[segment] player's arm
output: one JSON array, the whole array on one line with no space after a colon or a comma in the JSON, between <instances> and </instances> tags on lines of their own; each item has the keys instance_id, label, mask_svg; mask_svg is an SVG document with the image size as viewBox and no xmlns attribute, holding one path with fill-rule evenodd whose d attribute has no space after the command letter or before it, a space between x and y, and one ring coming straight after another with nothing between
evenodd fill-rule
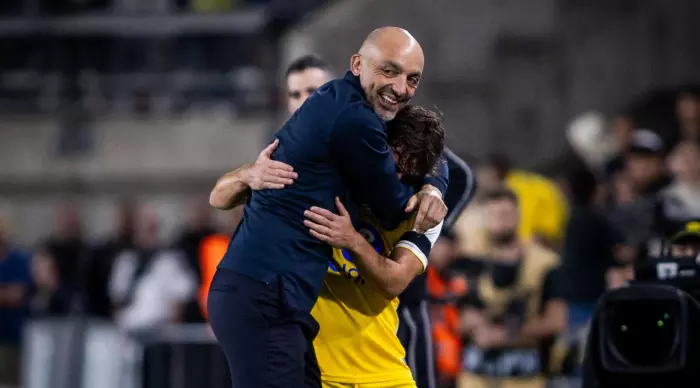
<instances>
[{"instance_id":1,"label":"player's arm","mask_svg":"<svg viewBox=\"0 0 700 388\"><path fill-rule=\"evenodd\" d=\"M395 247L390 258L378 253L363 236L354 229L349 215L340 200L336 197L337 215L328 210L314 207L305 213L306 220L304 222L313 236L335 247L348 250L353 257L355 263L363 276L375 284L386 298L393 299L403 292L414 278L425 270L429 253L440 232L441 224L431 229L425 235L414 232L405 233Z\"/></svg>"},{"instance_id":2,"label":"player's arm","mask_svg":"<svg viewBox=\"0 0 700 388\"><path fill-rule=\"evenodd\" d=\"M398 179L394 160L388 145L384 125L376 115L369 114L362 105L353 105L344 111L335 123L331 133L329 148L332 156L337 163L344 181L356 202L369 205L373 213L384 222L393 226L405 218L405 212L414 210L406 205L415 193L413 187L402 183ZM415 224L422 230L426 230L438 224L445 217L446 207L442 213L442 195L446 189L447 176L446 167L441 170L442 178L431 178L419 193L411 205L421 208Z\"/></svg>"},{"instance_id":3,"label":"player's arm","mask_svg":"<svg viewBox=\"0 0 700 388\"><path fill-rule=\"evenodd\" d=\"M263 150L254 164L247 164L220 177L211 192L209 201L211 206L223 210L229 210L245 203L249 198L253 190L272 189L283 189L285 185L292 184L298 175L293 171L293 167L282 162L271 160L271 156L280 141L276 140Z\"/></svg>"}]
</instances>

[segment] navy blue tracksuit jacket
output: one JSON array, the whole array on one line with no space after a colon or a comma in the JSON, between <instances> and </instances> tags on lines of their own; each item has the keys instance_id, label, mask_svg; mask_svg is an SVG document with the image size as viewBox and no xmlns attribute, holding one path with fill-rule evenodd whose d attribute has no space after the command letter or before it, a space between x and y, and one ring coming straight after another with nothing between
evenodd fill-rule
<instances>
[{"instance_id":1,"label":"navy blue tracksuit jacket","mask_svg":"<svg viewBox=\"0 0 700 388\"><path fill-rule=\"evenodd\" d=\"M219 268L231 270L264 282L271 282L280 276L282 280L286 302L298 311L310 311L320 291L332 248L311 236L303 223L303 212L313 206L335 210L334 197L339 196L355 220L358 203L368 205L374 213L391 228L407 217L403 210L415 188L399 182L396 174L395 163L386 141L386 125L375 113L367 101L357 77L348 71L344 77L327 83L311 96L275 135L281 141L272 158L293 166L299 177L294 184L280 190L266 190L254 192L250 201L245 207L243 221L236 231ZM447 186L447 166L443 164L439 175L426 181L444 192Z\"/></svg>"}]
</instances>

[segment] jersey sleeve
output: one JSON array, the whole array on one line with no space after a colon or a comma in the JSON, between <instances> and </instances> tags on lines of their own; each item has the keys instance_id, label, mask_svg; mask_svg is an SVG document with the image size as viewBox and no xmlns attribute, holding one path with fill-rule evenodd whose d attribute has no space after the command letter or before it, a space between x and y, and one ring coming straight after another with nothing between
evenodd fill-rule
<instances>
[{"instance_id":1,"label":"jersey sleeve","mask_svg":"<svg viewBox=\"0 0 700 388\"><path fill-rule=\"evenodd\" d=\"M367 204L375 215L385 224L394 226L405 219L404 207L414 192L413 188L399 181L396 170L395 163L387 142L384 125L379 118L366 112L366 108L361 105L355 105L346 109L337 120L331 133L330 144L331 154L339 167L340 173L354 200L358 203Z\"/></svg>"},{"instance_id":2,"label":"jersey sleeve","mask_svg":"<svg viewBox=\"0 0 700 388\"><path fill-rule=\"evenodd\" d=\"M403 248L410 251L420 260L423 265L423 272L427 268L430 251L438 239L442 229L443 223L441 223L422 234L415 231L406 232L400 239L394 248Z\"/></svg>"}]
</instances>

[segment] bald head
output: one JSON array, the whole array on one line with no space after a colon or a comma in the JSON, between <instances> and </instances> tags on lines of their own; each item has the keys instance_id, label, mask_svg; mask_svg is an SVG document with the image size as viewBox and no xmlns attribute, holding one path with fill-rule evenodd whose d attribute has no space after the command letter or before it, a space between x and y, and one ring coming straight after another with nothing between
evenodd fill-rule
<instances>
[{"instance_id":1,"label":"bald head","mask_svg":"<svg viewBox=\"0 0 700 388\"><path fill-rule=\"evenodd\" d=\"M352 56L350 67L352 73L359 77L368 100L378 115L387 121L393 119L398 111L413 97L420 81L424 64L424 55L419 43L408 31L397 27L382 27L371 32L364 41L358 53Z\"/></svg>"},{"instance_id":2,"label":"bald head","mask_svg":"<svg viewBox=\"0 0 700 388\"><path fill-rule=\"evenodd\" d=\"M364 55L369 55L370 51L378 50L397 51L410 51L415 50L415 54L423 55L422 49L413 36L407 31L401 28L395 27L381 27L373 31L367 36L362 45L359 52Z\"/></svg>"}]
</instances>

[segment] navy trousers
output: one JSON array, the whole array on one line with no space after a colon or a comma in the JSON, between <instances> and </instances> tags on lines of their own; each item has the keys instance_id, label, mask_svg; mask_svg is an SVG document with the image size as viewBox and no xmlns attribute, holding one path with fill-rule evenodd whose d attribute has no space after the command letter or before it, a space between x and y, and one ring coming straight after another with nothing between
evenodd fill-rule
<instances>
[{"instance_id":1,"label":"navy trousers","mask_svg":"<svg viewBox=\"0 0 700 388\"><path fill-rule=\"evenodd\" d=\"M418 388L436 388L435 369L432 336L426 301L422 301L419 305L399 306L399 327L397 335L403 346L406 352L406 362L412 372L415 381Z\"/></svg>"},{"instance_id":2,"label":"navy trousers","mask_svg":"<svg viewBox=\"0 0 700 388\"><path fill-rule=\"evenodd\" d=\"M298 388L320 386L320 375L313 350L312 341L318 331L318 325L309 314L296 311L290 308L285 299L283 280L279 277L275 282L266 283L233 271L218 269L211 285L208 300L208 313L212 329L226 357L229 367L233 388Z\"/></svg>"}]
</instances>

